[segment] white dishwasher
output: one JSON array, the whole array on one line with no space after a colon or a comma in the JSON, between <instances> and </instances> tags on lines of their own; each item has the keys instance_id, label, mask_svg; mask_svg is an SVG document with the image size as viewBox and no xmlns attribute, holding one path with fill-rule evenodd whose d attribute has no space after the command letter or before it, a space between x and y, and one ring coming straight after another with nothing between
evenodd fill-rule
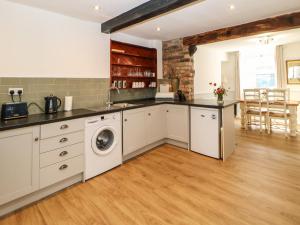
<instances>
[{"instance_id":1,"label":"white dishwasher","mask_svg":"<svg viewBox=\"0 0 300 225\"><path fill-rule=\"evenodd\" d=\"M191 107L191 150L198 153L215 158L220 158L220 134L219 111L218 109L214 109L198 107Z\"/></svg>"}]
</instances>

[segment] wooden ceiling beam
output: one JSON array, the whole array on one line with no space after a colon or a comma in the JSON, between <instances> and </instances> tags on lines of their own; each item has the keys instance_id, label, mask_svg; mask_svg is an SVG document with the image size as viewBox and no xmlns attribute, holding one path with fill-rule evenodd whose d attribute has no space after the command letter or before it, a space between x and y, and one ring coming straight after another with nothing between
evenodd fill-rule
<instances>
[{"instance_id":1,"label":"wooden ceiling beam","mask_svg":"<svg viewBox=\"0 0 300 225\"><path fill-rule=\"evenodd\" d=\"M297 13L293 13L265 19L257 21L239 25L231 27L224 28L195 35L186 37L183 38L183 45L200 45L227 40L256 35L268 32L274 32L292 29L296 28L300 28L300 12L295 12Z\"/></svg>"},{"instance_id":2,"label":"wooden ceiling beam","mask_svg":"<svg viewBox=\"0 0 300 225\"><path fill-rule=\"evenodd\" d=\"M171 11L187 5L196 2L200 2L205 0L150 0L145 3L130 10L114 18L102 23L101 30L104 33L111 33L141 22Z\"/></svg>"}]
</instances>

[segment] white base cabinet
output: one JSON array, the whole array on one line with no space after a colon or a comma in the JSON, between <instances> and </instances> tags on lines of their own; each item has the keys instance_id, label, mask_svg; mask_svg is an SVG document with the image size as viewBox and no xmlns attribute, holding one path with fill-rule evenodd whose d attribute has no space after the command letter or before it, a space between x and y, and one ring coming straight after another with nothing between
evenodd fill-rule
<instances>
[{"instance_id":1,"label":"white base cabinet","mask_svg":"<svg viewBox=\"0 0 300 225\"><path fill-rule=\"evenodd\" d=\"M148 107L146 111L146 128L145 126L146 134L146 144L148 145L156 142L165 138L166 134L166 117L164 111L165 111L164 106L160 105L158 106Z\"/></svg>"},{"instance_id":2,"label":"white base cabinet","mask_svg":"<svg viewBox=\"0 0 300 225\"><path fill-rule=\"evenodd\" d=\"M1 182L0 189L0 216L2 210L10 210L10 206L4 207L14 201L16 206L22 201L22 197L33 195L39 190L82 173L83 169L84 131L84 120L82 119L68 121L24 128L16 129L0 132L0 178Z\"/></svg>"},{"instance_id":3,"label":"white base cabinet","mask_svg":"<svg viewBox=\"0 0 300 225\"><path fill-rule=\"evenodd\" d=\"M166 120L167 134L167 138L178 141L186 143L190 142L189 141L189 113L188 106L180 105L172 105L170 104L165 106L166 108Z\"/></svg>"},{"instance_id":4,"label":"white base cabinet","mask_svg":"<svg viewBox=\"0 0 300 225\"><path fill-rule=\"evenodd\" d=\"M39 189L39 135L40 127L38 126L30 127L8 131L0 132L0 178L1 182L0 189L0 205L8 202L33 192Z\"/></svg>"},{"instance_id":5,"label":"white base cabinet","mask_svg":"<svg viewBox=\"0 0 300 225\"><path fill-rule=\"evenodd\" d=\"M159 105L155 106L152 106L139 109L134 109L128 110L123 112L123 155L126 156L146 146L168 138L179 142L188 143L189 139L189 125L188 106L168 105Z\"/></svg>"},{"instance_id":6,"label":"white base cabinet","mask_svg":"<svg viewBox=\"0 0 300 225\"><path fill-rule=\"evenodd\" d=\"M81 173L83 173L84 166L83 161L84 163L83 151L84 153L84 119L76 119L74 120L64 121L55 123L47 124L41 126L40 156L40 189L44 188L54 184Z\"/></svg>"},{"instance_id":7,"label":"white base cabinet","mask_svg":"<svg viewBox=\"0 0 300 225\"><path fill-rule=\"evenodd\" d=\"M158 106L147 107L145 108L128 110L123 112L123 155L125 156L130 154L148 145L158 141L164 139L166 134L165 121L165 111L163 106L160 105Z\"/></svg>"},{"instance_id":8,"label":"white base cabinet","mask_svg":"<svg viewBox=\"0 0 300 225\"><path fill-rule=\"evenodd\" d=\"M141 109L136 109L125 111L123 114L123 155L127 155L141 148L146 145L146 126L145 113L145 109L143 108Z\"/></svg>"}]
</instances>

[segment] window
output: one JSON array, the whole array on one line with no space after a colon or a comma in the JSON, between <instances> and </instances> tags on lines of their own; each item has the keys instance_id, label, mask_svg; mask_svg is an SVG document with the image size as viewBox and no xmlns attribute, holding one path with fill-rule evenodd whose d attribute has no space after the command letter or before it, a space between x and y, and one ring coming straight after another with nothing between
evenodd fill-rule
<instances>
[{"instance_id":1,"label":"window","mask_svg":"<svg viewBox=\"0 0 300 225\"><path fill-rule=\"evenodd\" d=\"M250 49L245 49L240 52L240 74L241 90L248 88L272 88L276 87L275 59L275 48L271 46L261 46L260 48Z\"/></svg>"}]
</instances>

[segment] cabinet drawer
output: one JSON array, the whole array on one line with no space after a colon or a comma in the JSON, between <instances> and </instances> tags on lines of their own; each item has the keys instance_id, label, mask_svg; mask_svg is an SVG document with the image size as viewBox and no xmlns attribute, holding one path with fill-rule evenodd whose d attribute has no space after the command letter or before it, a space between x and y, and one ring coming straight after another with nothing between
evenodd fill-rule
<instances>
[{"instance_id":1,"label":"cabinet drawer","mask_svg":"<svg viewBox=\"0 0 300 225\"><path fill-rule=\"evenodd\" d=\"M84 132L82 131L78 131L80 132L69 133L71 134L66 134L50 138L46 139L42 139L40 142L40 153L41 153L64 147L78 143L79 143L83 142L84 138Z\"/></svg>"},{"instance_id":2,"label":"cabinet drawer","mask_svg":"<svg viewBox=\"0 0 300 225\"><path fill-rule=\"evenodd\" d=\"M43 188L68 178L72 176L80 173L83 172L83 156L78 156L55 164L44 168L40 169L40 188Z\"/></svg>"},{"instance_id":3,"label":"cabinet drawer","mask_svg":"<svg viewBox=\"0 0 300 225\"><path fill-rule=\"evenodd\" d=\"M85 129L84 128L84 120L82 119L78 119L74 120L71 120L54 123L42 125L41 128L41 139L45 139L51 137L60 135L73 132L74 132Z\"/></svg>"},{"instance_id":4,"label":"cabinet drawer","mask_svg":"<svg viewBox=\"0 0 300 225\"><path fill-rule=\"evenodd\" d=\"M40 154L40 168L44 167L63 161L74 157L83 154L84 149L84 145L83 143L79 143L73 145L47 152Z\"/></svg>"}]
</instances>

